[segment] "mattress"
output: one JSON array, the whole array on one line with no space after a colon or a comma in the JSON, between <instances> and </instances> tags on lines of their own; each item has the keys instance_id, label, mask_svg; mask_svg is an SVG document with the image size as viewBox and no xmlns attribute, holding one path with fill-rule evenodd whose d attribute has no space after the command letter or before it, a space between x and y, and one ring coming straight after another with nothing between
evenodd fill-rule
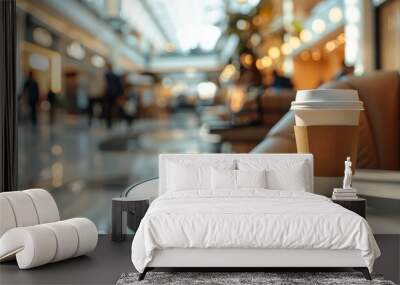
<instances>
[{"instance_id":1,"label":"mattress","mask_svg":"<svg viewBox=\"0 0 400 285\"><path fill-rule=\"evenodd\" d=\"M194 191L167 192L154 200L136 232L132 245L132 261L137 271L142 272L153 258L156 250L177 248L182 249L219 249L223 248L240 249L308 249L359 250L367 267L372 271L374 260L381 254L367 222L360 216L332 202L328 198L311 193L296 191L285 191L258 189L247 189L238 191L213 193Z\"/></svg>"}]
</instances>

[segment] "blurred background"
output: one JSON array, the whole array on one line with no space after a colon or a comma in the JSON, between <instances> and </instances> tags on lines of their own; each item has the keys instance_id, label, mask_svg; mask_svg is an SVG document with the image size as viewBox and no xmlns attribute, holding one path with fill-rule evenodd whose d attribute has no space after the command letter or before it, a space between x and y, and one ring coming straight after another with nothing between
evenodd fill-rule
<instances>
[{"instance_id":1,"label":"blurred background","mask_svg":"<svg viewBox=\"0 0 400 285\"><path fill-rule=\"evenodd\" d=\"M110 232L111 198L116 197L131 184L158 176L158 153L235 152L250 152L261 143L275 124L288 112L297 90L317 88L327 82L342 80L350 76L360 77L375 70L400 70L400 0L120 0L17 0L17 84L19 108L19 189L41 187L51 191L59 206L62 217L86 216L96 222L100 232ZM400 192L382 195L365 194L368 199L368 216L375 232L400 232ZM400 181L399 168L370 165L363 168L388 169L397 189ZM380 95L386 96L383 88Z\"/></svg>"}]
</instances>

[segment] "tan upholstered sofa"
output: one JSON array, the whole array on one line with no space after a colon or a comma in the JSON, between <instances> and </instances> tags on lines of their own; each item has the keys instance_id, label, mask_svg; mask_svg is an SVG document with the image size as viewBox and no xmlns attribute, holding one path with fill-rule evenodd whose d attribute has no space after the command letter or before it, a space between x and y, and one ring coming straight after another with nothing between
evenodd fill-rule
<instances>
[{"instance_id":1,"label":"tan upholstered sofa","mask_svg":"<svg viewBox=\"0 0 400 285\"><path fill-rule=\"evenodd\" d=\"M273 125L281 119L290 108L290 104L295 98L296 91L291 89L273 89L271 88L264 91L259 95L246 102L239 112L233 113L234 122L225 123L209 127L211 134L215 134L220 136L222 142L228 142L231 146L231 151L238 153L246 153L252 150L265 136Z\"/></svg>"},{"instance_id":2,"label":"tan upholstered sofa","mask_svg":"<svg viewBox=\"0 0 400 285\"><path fill-rule=\"evenodd\" d=\"M383 194L384 190L377 191L377 184L375 183L375 190L363 187L362 191L369 195L383 195L388 198L393 198L400 199L400 112L400 74L396 71L376 71L359 77L355 76L346 77L339 81L324 84L321 88L348 89L354 89L358 90L360 98L364 103L365 111L362 112L360 119L360 132L358 154L357 169L370 169L365 171L357 171L355 179L355 183L359 182L378 182L387 182L392 183L393 190ZM293 127L294 125L294 114L290 111L271 129L263 141L256 146L252 151L254 153L287 153L296 152L296 146ZM397 194L392 191L398 188ZM375 170L372 174L370 168Z\"/></svg>"}]
</instances>

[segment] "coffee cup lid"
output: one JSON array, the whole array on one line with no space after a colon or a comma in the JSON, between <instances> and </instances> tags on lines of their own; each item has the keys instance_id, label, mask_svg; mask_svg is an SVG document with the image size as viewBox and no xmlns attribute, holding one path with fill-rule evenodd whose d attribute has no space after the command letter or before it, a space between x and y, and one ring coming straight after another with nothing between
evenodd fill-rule
<instances>
[{"instance_id":1,"label":"coffee cup lid","mask_svg":"<svg viewBox=\"0 0 400 285\"><path fill-rule=\"evenodd\" d=\"M359 110L364 110L363 106L363 102L359 100L359 98L357 90L343 89L315 89L311 90L301 90L297 91L296 97L295 101L292 102L291 107L292 110L309 109L315 108L322 109L336 109Z\"/></svg>"}]
</instances>

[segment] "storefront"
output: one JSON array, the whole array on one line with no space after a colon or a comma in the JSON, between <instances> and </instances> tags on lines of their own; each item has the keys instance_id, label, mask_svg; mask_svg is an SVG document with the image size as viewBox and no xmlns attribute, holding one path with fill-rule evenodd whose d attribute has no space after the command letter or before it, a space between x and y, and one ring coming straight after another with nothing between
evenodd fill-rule
<instances>
[{"instance_id":1,"label":"storefront","mask_svg":"<svg viewBox=\"0 0 400 285\"><path fill-rule=\"evenodd\" d=\"M106 61L105 57L87 48L79 41L57 32L33 16L19 9L16 18L22 24L18 26L19 37L18 42L20 46L18 58L19 58L19 75L18 90L22 90L24 79L29 72L32 71L35 79L38 83L41 101L45 101L49 92L56 94L59 105L64 106L71 112L75 113L85 109L87 106L87 97L90 90L90 83L102 80Z\"/></svg>"}]
</instances>

